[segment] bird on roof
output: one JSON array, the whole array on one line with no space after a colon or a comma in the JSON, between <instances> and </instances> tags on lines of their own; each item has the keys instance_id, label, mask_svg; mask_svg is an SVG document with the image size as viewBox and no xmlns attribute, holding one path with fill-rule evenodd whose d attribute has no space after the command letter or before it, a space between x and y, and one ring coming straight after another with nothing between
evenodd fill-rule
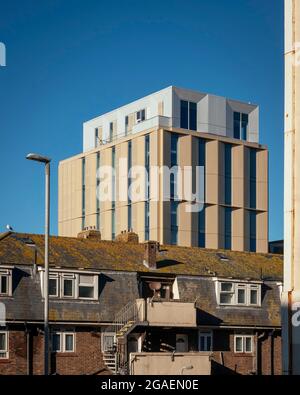
<instances>
[{"instance_id":1,"label":"bird on roof","mask_svg":"<svg viewBox=\"0 0 300 395\"><path fill-rule=\"evenodd\" d=\"M6 225L6 229L9 231L13 231L13 228L8 224Z\"/></svg>"}]
</instances>

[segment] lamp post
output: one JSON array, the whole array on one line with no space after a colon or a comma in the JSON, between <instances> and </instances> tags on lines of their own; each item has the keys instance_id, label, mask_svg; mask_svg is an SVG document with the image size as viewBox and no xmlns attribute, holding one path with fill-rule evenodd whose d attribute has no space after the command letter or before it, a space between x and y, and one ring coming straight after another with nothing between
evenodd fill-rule
<instances>
[{"instance_id":1,"label":"lamp post","mask_svg":"<svg viewBox=\"0 0 300 395\"><path fill-rule=\"evenodd\" d=\"M50 165L51 159L47 157L32 153L31 153L26 156L26 159L36 161L45 164L45 242L44 265L45 272L43 284L44 296L44 375L49 375L49 291L48 286L49 288L49 235L50 213Z\"/></svg>"}]
</instances>

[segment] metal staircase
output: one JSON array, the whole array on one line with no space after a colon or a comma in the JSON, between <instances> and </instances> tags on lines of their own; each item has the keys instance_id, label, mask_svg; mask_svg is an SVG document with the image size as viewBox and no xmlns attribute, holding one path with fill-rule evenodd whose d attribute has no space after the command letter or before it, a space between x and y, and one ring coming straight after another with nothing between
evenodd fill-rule
<instances>
[{"instance_id":1,"label":"metal staircase","mask_svg":"<svg viewBox=\"0 0 300 395\"><path fill-rule=\"evenodd\" d=\"M105 333L107 333L114 336L115 340L113 345L104 349L103 354L103 359L105 364L107 368L115 374L128 374L127 347L127 336L134 328L140 322L139 315L139 311L141 307L138 307L136 300L132 301L134 302L130 302L121 309L115 316L113 324L105 329Z\"/></svg>"}]
</instances>

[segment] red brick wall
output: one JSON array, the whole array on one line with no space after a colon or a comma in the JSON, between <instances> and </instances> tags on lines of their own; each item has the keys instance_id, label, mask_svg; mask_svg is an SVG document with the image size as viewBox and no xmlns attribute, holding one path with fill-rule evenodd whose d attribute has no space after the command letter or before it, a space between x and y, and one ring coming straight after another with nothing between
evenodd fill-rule
<instances>
[{"instance_id":1,"label":"red brick wall","mask_svg":"<svg viewBox=\"0 0 300 395\"><path fill-rule=\"evenodd\" d=\"M246 334L253 335L253 353L249 354L234 353L234 337L235 333L230 331L214 331L214 347L213 360L215 364L213 362L213 371L217 374L240 374L245 375L256 374L256 370L261 375L281 374L281 336L273 334L273 340L271 340L271 331L265 333L265 336L259 341L258 356L258 360L256 363L256 335L250 332Z\"/></svg>"},{"instance_id":2,"label":"red brick wall","mask_svg":"<svg viewBox=\"0 0 300 395\"><path fill-rule=\"evenodd\" d=\"M78 331L75 337L75 353L57 353L51 355L51 373L56 373L61 375L84 374L111 374L107 370L104 364L101 351L101 337L100 333L95 333L87 331ZM5 360L0 360L0 375L27 375L27 337L25 332L21 330L9 331L9 359ZM43 374L44 364L44 345L43 334L40 332L36 332L31 335L30 348L30 369L32 374L37 375Z\"/></svg>"}]
</instances>

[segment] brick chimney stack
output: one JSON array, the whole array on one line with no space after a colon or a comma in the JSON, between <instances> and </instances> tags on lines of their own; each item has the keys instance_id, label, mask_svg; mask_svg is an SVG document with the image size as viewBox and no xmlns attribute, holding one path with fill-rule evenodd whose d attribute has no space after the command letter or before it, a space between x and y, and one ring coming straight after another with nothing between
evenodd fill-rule
<instances>
[{"instance_id":1,"label":"brick chimney stack","mask_svg":"<svg viewBox=\"0 0 300 395\"><path fill-rule=\"evenodd\" d=\"M155 241L148 241L144 243L144 262L143 262L145 266L152 270L156 270L157 268L156 260L157 246L157 242Z\"/></svg>"}]
</instances>

